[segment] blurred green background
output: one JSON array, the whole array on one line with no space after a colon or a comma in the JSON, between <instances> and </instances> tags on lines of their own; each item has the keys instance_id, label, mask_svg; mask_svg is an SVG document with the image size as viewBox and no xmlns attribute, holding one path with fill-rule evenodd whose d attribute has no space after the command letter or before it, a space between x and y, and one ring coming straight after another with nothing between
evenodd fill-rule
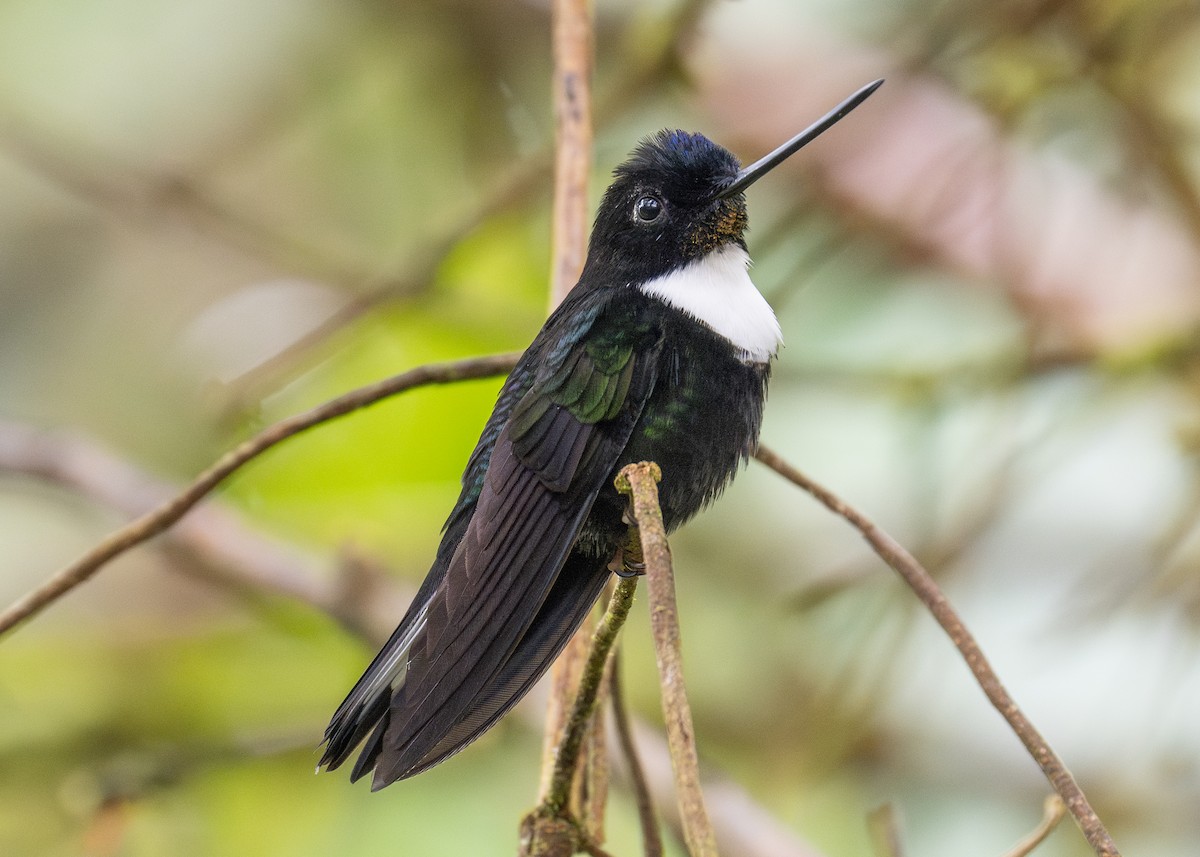
<instances>
[{"instance_id":1,"label":"blurred green background","mask_svg":"<svg viewBox=\"0 0 1200 857\"><path fill-rule=\"evenodd\" d=\"M607 2L596 2L596 145L592 200L635 140L664 126L701 130L752 161L870 78L890 79L865 107L750 194L755 280L779 311L787 343L775 372L763 440L875 518L936 572L1018 700L1068 762L1127 854L1194 855L1200 838L1200 481L1200 348L1200 9L1166 0ZM9 0L0 5L0 599L12 601L150 502L123 479L131 470L181 483L255 429L351 388L421 363L524 347L546 314L551 144L549 14L546 2ZM516 824L536 796L539 701L436 770L373 795L340 773L313 777L321 729L373 650L327 613L280 594L229 586L233 548L204 549L201 528L131 554L0 643L0 855L498 855L515 853ZM843 523L756 465L715 506L674 539L688 670L702 755L827 857L871 854L864 816L884 801L898 809L909 855L999 855L1037 823L1047 786L931 621ZM464 463L500 384L495 379L413 392L286 443L225 484L214 501L249 540L248 562L274 557L327 589L384 574L413 587L425 572ZM658 702L643 603L624 634L629 695L638 714L656 723ZM613 854L638 853L630 799L616 791L609 826ZM29 429L81 453L51 475L30 464ZM1037 853L1053 857L1091 853L1068 820ZM371 629L387 628L404 605L379 601Z\"/></svg>"}]
</instances>

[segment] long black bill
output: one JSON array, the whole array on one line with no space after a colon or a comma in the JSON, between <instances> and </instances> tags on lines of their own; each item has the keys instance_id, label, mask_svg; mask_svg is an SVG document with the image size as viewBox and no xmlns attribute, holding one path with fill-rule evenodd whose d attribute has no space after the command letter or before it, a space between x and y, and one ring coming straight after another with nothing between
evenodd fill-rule
<instances>
[{"instance_id":1,"label":"long black bill","mask_svg":"<svg viewBox=\"0 0 1200 857\"><path fill-rule=\"evenodd\" d=\"M718 198L725 198L743 191L760 178L793 154L826 131L862 103L884 83L884 79L879 79L861 88L812 125L772 152L749 166L739 171L733 182L718 194Z\"/></svg>"}]
</instances>

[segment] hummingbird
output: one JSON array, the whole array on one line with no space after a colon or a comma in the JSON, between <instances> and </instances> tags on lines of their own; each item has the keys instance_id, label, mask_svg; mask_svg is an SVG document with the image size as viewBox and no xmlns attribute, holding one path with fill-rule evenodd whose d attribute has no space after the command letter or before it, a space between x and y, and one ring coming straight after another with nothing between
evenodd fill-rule
<instances>
[{"instance_id":1,"label":"hummingbird","mask_svg":"<svg viewBox=\"0 0 1200 857\"><path fill-rule=\"evenodd\" d=\"M427 770L481 736L534 685L588 614L613 570L623 574L619 557L627 533L626 502L613 486L615 474L628 463L653 459L662 471L659 498L666 529L673 531L718 496L756 449L772 361L783 339L774 312L748 276L746 188L853 110L883 83L879 79L856 92L807 129L745 169L731 152L699 134L666 129L642 141L616 171L599 207L580 278L528 347L507 379L462 476L462 492L447 520L433 564L401 622L331 718L319 767L338 769L361 744L351 781L373 772L372 791Z\"/></svg>"}]
</instances>

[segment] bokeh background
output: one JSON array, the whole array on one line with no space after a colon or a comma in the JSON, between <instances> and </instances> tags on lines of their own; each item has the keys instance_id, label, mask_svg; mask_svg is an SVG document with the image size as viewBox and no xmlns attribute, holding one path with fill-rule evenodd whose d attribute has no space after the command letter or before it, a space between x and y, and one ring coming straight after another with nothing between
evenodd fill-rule
<instances>
[{"instance_id":1,"label":"bokeh background","mask_svg":"<svg viewBox=\"0 0 1200 857\"><path fill-rule=\"evenodd\" d=\"M936 572L1015 696L1072 768L1127 855L1194 856L1200 841L1200 492L1195 463L1200 436L1200 8L1180 0L596 2L595 197L637 138L665 126L703 131L751 161L875 76L889 83L853 116L750 193L755 280L779 311L787 342L776 370L763 440L871 515ZM546 314L552 120L548 4L502 0L183 2L11 0L0 5L0 598L11 601L257 428L358 385L421 363L524 347ZM373 651L336 607L353 602L376 634L400 614L381 577L411 587L422 577L498 380L414 392L288 442L242 472L181 532L131 554L0 643L0 853L7 855L495 855L515 853L516 823L534 801L539 751L536 702L441 768L372 796L340 774L312 776L324 722ZM702 755L823 856L871 854L865 815L889 801L900 815L909 855L998 855L1035 825L1048 787L927 615L842 523L758 465L674 540L689 677ZM656 722L656 686L643 603L626 632L625 671L635 712ZM613 853L638 853L631 802L617 791L609 826ZM1091 853L1068 820L1037 853L1052 857Z\"/></svg>"}]
</instances>

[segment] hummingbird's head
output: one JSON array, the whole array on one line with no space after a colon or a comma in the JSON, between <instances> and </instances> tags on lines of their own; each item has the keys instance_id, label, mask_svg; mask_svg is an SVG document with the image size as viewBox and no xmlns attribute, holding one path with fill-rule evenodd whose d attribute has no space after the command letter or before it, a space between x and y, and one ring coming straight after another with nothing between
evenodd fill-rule
<instances>
[{"instance_id":1,"label":"hummingbird's head","mask_svg":"<svg viewBox=\"0 0 1200 857\"><path fill-rule=\"evenodd\" d=\"M841 119L877 89L884 81L878 80L862 88L818 121L760 160L743 169L732 153L701 135L666 129L642 141L625 162L614 171L614 179L603 197L592 232L583 278L600 283L642 283L668 275L722 250L720 259L745 252L744 234L748 224L744 190Z\"/></svg>"},{"instance_id":2,"label":"hummingbird's head","mask_svg":"<svg viewBox=\"0 0 1200 857\"><path fill-rule=\"evenodd\" d=\"M614 171L614 179L604 196L593 228L587 265L601 267L607 276L640 280L664 275L730 243L744 247L743 235L748 224L744 193L725 195L721 192L736 180L741 166L733 154L701 135L677 130L664 130L640 142L629 158Z\"/></svg>"}]
</instances>

